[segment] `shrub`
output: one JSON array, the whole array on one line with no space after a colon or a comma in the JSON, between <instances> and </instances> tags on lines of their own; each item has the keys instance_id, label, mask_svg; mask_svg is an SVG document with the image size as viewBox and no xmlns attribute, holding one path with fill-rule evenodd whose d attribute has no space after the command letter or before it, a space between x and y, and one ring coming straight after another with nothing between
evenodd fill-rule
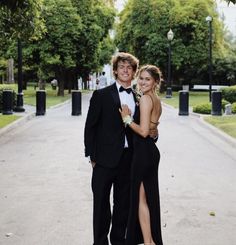
<instances>
[{"instance_id":1,"label":"shrub","mask_svg":"<svg viewBox=\"0 0 236 245\"><path fill-rule=\"evenodd\" d=\"M236 114L236 103L235 101L232 105L232 113Z\"/></svg>"},{"instance_id":2,"label":"shrub","mask_svg":"<svg viewBox=\"0 0 236 245\"><path fill-rule=\"evenodd\" d=\"M232 103L236 102L236 84L235 86L231 86L226 88L222 88L221 90L222 94L222 98L230 102L231 103Z\"/></svg>"},{"instance_id":3,"label":"shrub","mask_svg":"<svg viewBox=\"0 0 236 245\"><path fill-rule=\"evenodd\" d=\"M197 113L206 114L211 114L211 103L209 102L201 104L200 104L193 107L193 112Z\"/></svg>"}]
</instances>

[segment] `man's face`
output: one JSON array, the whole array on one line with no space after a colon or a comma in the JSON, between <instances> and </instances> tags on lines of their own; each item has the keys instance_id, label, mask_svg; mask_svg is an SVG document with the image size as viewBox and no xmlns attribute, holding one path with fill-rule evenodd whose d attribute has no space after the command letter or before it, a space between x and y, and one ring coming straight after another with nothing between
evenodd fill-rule
<instances>
[{"instance_id":1,"label":"man's face","mask_svg":"<svg viewBox=\"0 0 236 245\"><path fill-rule=\"evenodd\" d=\"M128 86L130 86L135 73L132 67L128 61L120 61L118 62L117 71L115 72L117 75L117 81L121 84L127 87Z\"/></svg>"}]
</instances>

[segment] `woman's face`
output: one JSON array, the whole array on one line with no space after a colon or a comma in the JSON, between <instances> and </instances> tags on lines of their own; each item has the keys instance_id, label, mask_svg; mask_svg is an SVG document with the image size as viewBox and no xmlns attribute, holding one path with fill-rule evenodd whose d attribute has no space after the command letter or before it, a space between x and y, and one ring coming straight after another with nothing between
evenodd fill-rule
<instances>
[{"instance_id":1,"label":"woman's face","mask_svg":"<svg viewBox=\"0 0 236 245\"><path fill-rule=\"evenodd\" d=\"M140 88L143 94L153 91L155 87L155 83L156 83L153 77L146 71L142 71L139 76L138 81L139 88Z\"/></svg>"}]
</instances>

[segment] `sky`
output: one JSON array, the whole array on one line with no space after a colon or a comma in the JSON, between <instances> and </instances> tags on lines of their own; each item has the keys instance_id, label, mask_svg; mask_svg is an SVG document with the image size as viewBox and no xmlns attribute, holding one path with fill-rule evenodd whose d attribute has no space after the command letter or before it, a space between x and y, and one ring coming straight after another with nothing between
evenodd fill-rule
<instances>
[{"instance_id":1,"label":"sky","mask_svg":"<svg viewBox=\"0 0 236 245\"><path fill-rule=\"evenodd\" d=\"M219 0L217 1L218 9L219 13L224 15L225 19L225 21L224 22L230 32L236 37L236 5L232 4L232 2L229 6L225 1Z\"/></svg>"},{"instance_id":2,"label":"sky","mask_svg":"<svg viewBox=\"0 0 236 245\"><path fill-rule=\"evenodd\" d=\"M218 8L218 12L219 12L221 16L223 14L225 19L224 22L229 31L233 34L234 37L236 37L236 5L232 4L228 5L224 0L216 0ZM121 11L123 7L126 0L116 0L116 8L120 11Z\"/></svg>"}]
</instances>

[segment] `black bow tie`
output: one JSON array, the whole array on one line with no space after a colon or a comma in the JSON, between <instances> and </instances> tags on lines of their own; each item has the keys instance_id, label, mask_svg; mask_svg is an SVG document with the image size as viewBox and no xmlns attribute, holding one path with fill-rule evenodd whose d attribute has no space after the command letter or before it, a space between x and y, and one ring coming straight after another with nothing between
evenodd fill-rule
<instances>
[{"instance_id":1,"label":"black bow tie","mask_svg":"<svg viewBox=\"0 0 236 245\"><path fill-rule=\"evenodd\" d=\"M125 88L121 86L119 89L119 92L123 92L124 91L128 93L129 95L132 91L132 89L130 88Z\"/></svg>"}]
</instances>

